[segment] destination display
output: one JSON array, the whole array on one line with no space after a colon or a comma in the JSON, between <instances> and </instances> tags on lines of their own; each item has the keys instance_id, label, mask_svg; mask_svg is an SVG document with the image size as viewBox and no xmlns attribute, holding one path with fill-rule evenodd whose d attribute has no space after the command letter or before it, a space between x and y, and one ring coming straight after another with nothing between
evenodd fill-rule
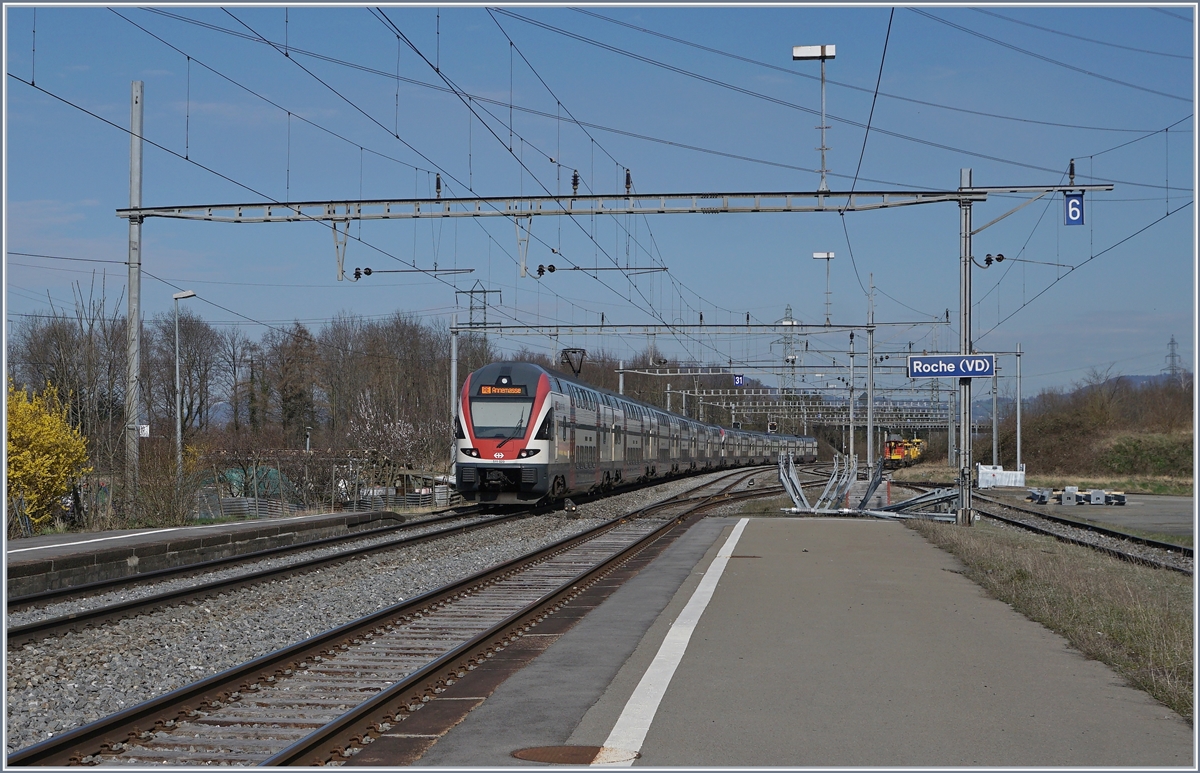
<instances>
[{"instance_id":1,"label":"destination display","mask_svg":"<svg viewBox=\"0 0 1200 773\"><path fill-rule=\"evenodd\" d=\"M995 373L995 354L973 354L971 355L909 355L908 360L908 377L913 378L939 378L992 377Z\"/></svg>"},{"instance_id":2,"label":"destination display","mask_svg":"<svg viewBox=\"0 0 1200 773\"><path fill-rule=\"evenodd\" d=\"M504 386L482 385L479 390L480 396L490 395L523 396L527 394L526 385L512 386Z\"/></svg>"}]
</instances>

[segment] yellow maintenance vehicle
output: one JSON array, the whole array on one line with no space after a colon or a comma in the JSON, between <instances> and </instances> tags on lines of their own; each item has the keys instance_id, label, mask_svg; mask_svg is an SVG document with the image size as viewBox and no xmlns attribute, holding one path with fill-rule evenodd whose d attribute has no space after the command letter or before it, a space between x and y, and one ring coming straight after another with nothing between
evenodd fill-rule
<instances>
[{"instance_id":1,"label":"yellow maintenance vehicle","mask_svg":"<svg viewBox=\"0 0 1200 773\"><path fill-rule=\"evenodd\" d=\"M883 457L883 465L885 469L896 469L910 466L919 461L923 452L924 441L918 438L908 439L892 435L885 441Z\"/></svg>"}]
</instances>

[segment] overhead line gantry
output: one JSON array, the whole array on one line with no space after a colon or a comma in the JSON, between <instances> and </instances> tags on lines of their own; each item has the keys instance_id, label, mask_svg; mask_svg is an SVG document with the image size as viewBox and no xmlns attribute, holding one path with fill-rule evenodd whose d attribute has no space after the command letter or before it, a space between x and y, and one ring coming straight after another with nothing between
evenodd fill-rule
<instances>
[{"instance_id":1,"label":"overhead line gantry","mask_svg":"<svg viewBox=\"0 0 1200 773\"><path fill-rule=\"evenodd\" d=\"M903 191L725 192L678 193L597 196L532 196L384 199L294 202L266 202L129 208L117 210L117 217L142 219L152 217L237 223L419 219L454 217L511 217L646 214L695 214L846 211L859 211L938 202L985 201L988 191Z\"/></svg>"}]
</instances>

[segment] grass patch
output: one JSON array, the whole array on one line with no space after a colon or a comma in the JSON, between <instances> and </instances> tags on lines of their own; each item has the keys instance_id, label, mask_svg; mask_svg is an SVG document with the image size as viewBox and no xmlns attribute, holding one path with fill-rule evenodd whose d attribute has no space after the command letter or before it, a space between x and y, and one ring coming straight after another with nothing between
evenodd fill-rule
<instances>
[{"instance_id":1,"label":"grass patch","mask_svg":"<svg viewBox=\"0 0 1200 773\"><path fill-rule=\"evenodd\" d=\"M1127 563L1091 550L1037 535L984 522L970 528L916 520L907 523L936 545L955 555L966 565L965 575L1025 616L1062 635L1084 655L1109 665L1136 687L1143 690L1191 723L1193 719L1194 664L1193 601L1191 577Z\"/></svg>"},{"instance_id":2,"label":"grass patch","mask_svg":"<svg viewBox=\"0 0 1200 773\"><path fill-rule=\"evenodd\" d=\"M795 507L792 501L787 495L777 497L752 500L743 504L738 512L738 516L758 516L769 515L776 516L781 515L782 509Z\"/></svg>"},{"instance_id":3,"label":"grass patch","mask_svg":"<svg viewBox=\"0 0 1200 773\"><path fill-rule=\"evenodd\" d=\"M921 462L910 467L888 471L893 481L903 482L916 481L923 482L930 481L937 482L947 485L951 485L956 477L957 472L947 466L944 459L936 461Z\"/></svg>"}]
</instances>

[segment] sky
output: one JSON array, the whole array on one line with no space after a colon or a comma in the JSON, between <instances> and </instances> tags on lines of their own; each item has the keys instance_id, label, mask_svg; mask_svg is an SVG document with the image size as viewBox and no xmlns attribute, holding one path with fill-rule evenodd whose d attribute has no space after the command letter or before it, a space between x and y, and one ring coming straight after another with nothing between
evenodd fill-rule
<instances>
[{"instance_id":1,"label":"sky","mask_svg":"<svg viewBox=\"0 0 1200 773\"><path fill-rule=\"evenodd\" d=\"M25 319L91 296L124 306L128 227L115 211L129 205L130 83L145 82L144 206L434 197L439 174L445 198L568 194L577 171L581 193L622 194L627 170L635 193L814 192L820 184L821 62L791 60L793 45L836 45L826 68L827 183L831 191L953 191L967 167L977 187L1064 186L1074 158L1076 185L1114 185L1085 195L1084 225L1065 225L1063 195L995 194L973 205L973 320L978 352L1022 352L1023 394L1070 387L1096 374L1153 375L1164 369L1172 335L1186 369L1194 364L1196 276L1195 6L1113 7L986 6L970 7L381 7L41 7L5 5L4 217L6 332ZM532 219L527 264L609 268L519 277L518 227L507 217L372 221L351 224L344 267L474 269L470 274L392 273L339 281L332 231L321 223L228 224L149 218L142 229L144 317L170 313L172 292L194 290L187 307L215 325L241 325L252 338L297 320L314 329L342 312L377 317L403 312L433 321L467 320L471 288L487 289L491 324L649 324L777 322L786 312L803 323L824 323L827 267L833 324L864 325L873 304L877 350L893 364L910 351L958 351L960 208L950 202L840 213L683 214ZM784 355L779 336L663 334L653 339L659 353L705 364L730 364L773 385ZM591 335L561 338L492 336L502 352L575 346L630 358L650 344L646 336ZM803 378L814 384L847 363L848 335L840 331L795 339ZM1013 359L1001 355L1001 392L1013 394ZM880 370L880 387L909 386L898 370ZM986 254L1004 254L1006 262L983 266Z\"/></svg>"}]
</instances>

